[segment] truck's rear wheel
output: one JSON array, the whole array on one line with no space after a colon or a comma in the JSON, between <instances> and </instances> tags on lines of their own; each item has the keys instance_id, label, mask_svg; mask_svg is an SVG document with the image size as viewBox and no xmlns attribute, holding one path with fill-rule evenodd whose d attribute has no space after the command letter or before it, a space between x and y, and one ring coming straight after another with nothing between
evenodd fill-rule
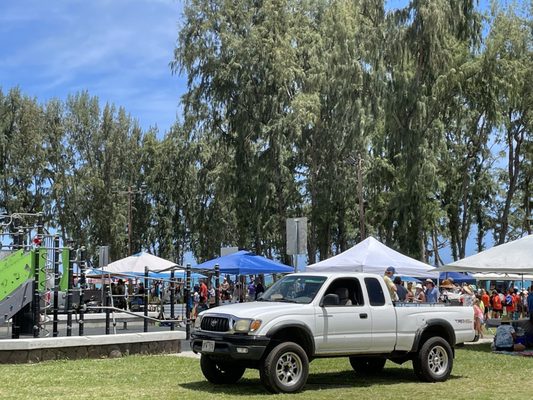
<instances>
[{"instance_id":1,"label":"truck's rear wheel","mask_svg":"<svg viewBox=\"0 0 533 400\"><path fill-rule=\"evenodd\" d=\"M382 371L384 367L386 362L385 358L358 357L351 357L349 358L352 368L359 374L368 375L372 374L376 374Z\"/></svg>"},{"instance_id":2,"label":"truck's rear wheel","mask_svg":"<svg viewBox=\"0 0 533 400\"><path fill-rule=\"evenodd\" d=\"M237 382L243 375L246 368L237 365L232 363L226 363L214 360L208 356L202 354L200 361L201 370L207 380L212 383L217 384L232 384Z\"/></svg>"},{"instance_id":3,"label":"truck's rear wheel","mask_svg":"<svg viewBox=\"0 0 533 400\"><path fill-rule=\"evenodd\" d=\"M307 355L300 345L292 342L287 342L280 344L273 348L264 360L260 373L261 381L268 391L275 393L283 392L284 393L292 393L300 391L307 381L309 370L309 363Z\"/></svg>"},{"instance_id":4,"label":"truck's rear wheel","mask_svg":"<svg viewBox=\"0 0 533 400\"><path fill-rule=\"evenodd\" d=\"M434 337L429 339L423 344L418 353L413 360L413 366L415 374L422 380L429 382L441 382L447 380L451 373L453 365L453 353L450 345L446 340L441 337Z\"/></svg>"}]
</instances>

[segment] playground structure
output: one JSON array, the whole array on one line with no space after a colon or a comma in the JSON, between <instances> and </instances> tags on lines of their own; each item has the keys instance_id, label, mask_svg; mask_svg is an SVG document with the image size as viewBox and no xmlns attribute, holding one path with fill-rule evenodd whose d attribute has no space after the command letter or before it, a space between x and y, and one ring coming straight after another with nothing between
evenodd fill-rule
<instances>
[{"instance_id":1,"label":"playground structure","mask_svg":"<svg viewBox=\"0 0 533 400\"><path fill-rule=\"evenodd\" d=\"M171 331L185 323L187 335L190 331L190 311L186 303L181 309L181 317L175 318L175 289L171 289L170 302L170 318L165 317L162 305L158 314L148 313L148 292L143 297L143 313L116 308L109 285L102 285L102 290L97 292L100 296L98 305L91 305L90 299L85 297L87 290L86 279L87 263L83 246L75 250L73 242L68 242L68 246L62 246L59 236L45 232L42 214L13 214L0 216L2 244L0 255L0 317L3 325L11 324L11 339L17 339L22 335L31 335L35 338L50 336L49 324L52 323L52 337L59 337L58 325L66 321L66 336L72 336L74 316L79 329L79 336L83 336L86 319L86 312L100 312L105 321L105 334L110 334L112 325L115 335L117 321L114 314L119 312L125 322L124 313L132 320L143 321L143 331L148 332L148 323L169 326ZM183 298L189 298L191 291L191 271L188 265ZM174 271L170 271L170 277L165 281L176 283ZM149 271L145 270L144 285L148 288ZM74 276L78 277L78 282L74 286ZM93 290L86 294L94 294ZM88 322L95 319L89 317Z\"/></svg>"}]
</instances>

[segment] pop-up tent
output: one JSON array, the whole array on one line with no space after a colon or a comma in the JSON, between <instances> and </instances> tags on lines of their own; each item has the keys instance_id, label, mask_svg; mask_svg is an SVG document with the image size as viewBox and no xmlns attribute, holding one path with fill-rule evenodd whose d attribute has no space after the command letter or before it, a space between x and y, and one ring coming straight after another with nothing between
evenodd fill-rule
<instances>
[{"instance_id":1,"label":"pop-up tent","mask_svg":"<svg viewBox=\"0 0 533 400\"><path fill-rule=\"evenodd\" d=\"M475 284L476 282L476 277L470 274L457 272L441 272L439 278L441 281L449 278L453 279L454 283L459 284L465 283L470 284Z\"/></svg>"},{"instance_id":2,"label":"pop-up tent","mask_svg":"<svg viewBox=\"0 0 533 400\"><path fill-rule=\"evenodd\" d=\"M441 271L455 271L482 272L507 273L516 274L533 273L533 235L529 235L517 240L504 244L496 246L484 251L457 261L440 268Z\"/></svg>"},{"instance_id":3,"label":"pop-up tent","mask_svg":"<svg viewBox=\"0 0 533 400\"><path fill-rule=\"evenodd\" d=\"M247 251L243 250L237 252L210 260L207 261L194 267L195 270L214 270L216 264L219 265L221 274L239 275L255 274L288 273L294 272L293 268Z\"/></svg>"},{"instance_id":4,"label":"pop-up tent","mask_svg":"<svg viewBox=\"0 0 533 400\"><path fill-rule=\"evenodd\" d=\"M106 273L142 273L144 274L145 267L152 271L160 271L167 270L173 267L180 267L177 263L172 262L145 252L141 252L131 256L118 260L107 265L103 270Z\"/></svg>"},{"instance_id":5,"label":"pop-up tent","mask_svg":"<svg viewBox=\"0 0 533 400\"><path fill-rule=\"evenodd\" d=\"M374 273L382 275L387 267L392 266L396 269L396 274L404 276L438 278L439 275L436 268L424 263L404 255L388 247L372 237L369 237L353 247L335 256L306 267L306 271L354 272L353 271Z\"/></svg>"}]
</instances>

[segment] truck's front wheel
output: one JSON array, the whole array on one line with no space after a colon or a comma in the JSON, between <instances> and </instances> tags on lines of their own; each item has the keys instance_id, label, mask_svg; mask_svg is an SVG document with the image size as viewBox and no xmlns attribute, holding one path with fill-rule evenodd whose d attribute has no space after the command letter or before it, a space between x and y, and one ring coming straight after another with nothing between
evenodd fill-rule
<instances>
[{"instance_id":1,"label":"truck's front wheel","mask_svg":"<svg viewBox=\"0 0 533 400\"><path fill-rule=\"evenodd\" d=\"M423 344L418 353L413 360L413 366L415 374L422 380L429 382L441 382L447 380L451 373L453 365L453 353L451 347L447 341L441 337L432 337Z\"/></svg>"},{"instance_id":2,"label":"truck's front wheel","mask_svg":"<svg viewBox=\"0 0 533 400\"><path fill-rule=\"evenodd\" d=\"M292 342L287 342L280 344L273 348L264 360L260 373L261 381L268 391L275 393L283 392L284 393L293 393L301 390L307 381L309 370L309 363L307 355L300 345Z\"/></svg>"},{"instance_id":3,"label":"truck's front wheel","mask_svg":"<svg viewBox=\"0 0 533 400\"><path fill-rule=\"evenodd\" d=\"M232 384L237 382L243 375L245 371L245 368L235 364L225 363L217 361L203 354L202 353L200 361L201 370L207 380L212 383L217 384Z\"/></svg>"},{"instance_id":4,"label":"truck's front wheel","mask_svg":"<svg viewBox=\"0 0 533 400\"><path fill-rule=\"evenodd\" d=\"M385 358L356 357L355 357L350 357L350 363L352 367L358 374L367 375L376 374L382 371L384 367L386 362Z\"/></svg>"}]
</instances>

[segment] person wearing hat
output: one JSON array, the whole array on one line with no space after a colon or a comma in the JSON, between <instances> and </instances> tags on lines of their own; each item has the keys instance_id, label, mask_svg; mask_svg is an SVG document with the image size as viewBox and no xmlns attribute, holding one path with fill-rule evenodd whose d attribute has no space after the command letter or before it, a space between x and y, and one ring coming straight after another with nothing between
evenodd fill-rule
<instances>
[{"instance_id":1,"label":"person wearing hat","mask_svg":"<svg viewBox=\"0 0 533 400\"><path fill-rule=\"evenodd\" d=\"M425 282L426 289L425 293L426 301L429 303L436 303L438 302L439 292L434 283L431 279L427 278Z\"/></svg>"},{"instance_id":2,"label":"person wearing hat","mask_svg":"<svg viewBox=\"0 0 533 400\"><path fill-rule=\"evenodd\" d=\"M461 301L463 306L473 307L474 299L473 293L469 286L467 285L466 285L462 287L462 293L460 297L460 301Z\"/></svg>"},{"instance_id":3,"label":"person wearing hat","mask_svg":"<svg viewBox=\"0 0 533 400\"><path fill-rule=\"evenodd\" d=\"M385 271L384 276L384 280L389 291L391 297L393 301L398 301L397 288L392 279L392 277L395 273L395 268L391 266L389 266Z\"/></svg>"},{"instance_id":4,"label":"person wearing hat","mask_svg":"<svg viewBox=\"0 0 533 400\"><path fill-rule=\"evenodd\" d=\"M516 335L515 331L511 323L511 319L507 314L501 319L501 323L496 330L496 334L494 338L494 345L496 351L522 351L526 348L522 343L515 343Z\"/></svg>"},{"instance_id":5,"label":"person wearing hat","mask_svg":"<svg viewBox=\"0 0 533 400\"><path fill-rule=\"evenodd\" d=\"M417 283L415 287L415 296L414 301L418 303L421 303L426 302L426 298L425 296L424 289L421 283Z\"/></svg>"}]
</instances>

